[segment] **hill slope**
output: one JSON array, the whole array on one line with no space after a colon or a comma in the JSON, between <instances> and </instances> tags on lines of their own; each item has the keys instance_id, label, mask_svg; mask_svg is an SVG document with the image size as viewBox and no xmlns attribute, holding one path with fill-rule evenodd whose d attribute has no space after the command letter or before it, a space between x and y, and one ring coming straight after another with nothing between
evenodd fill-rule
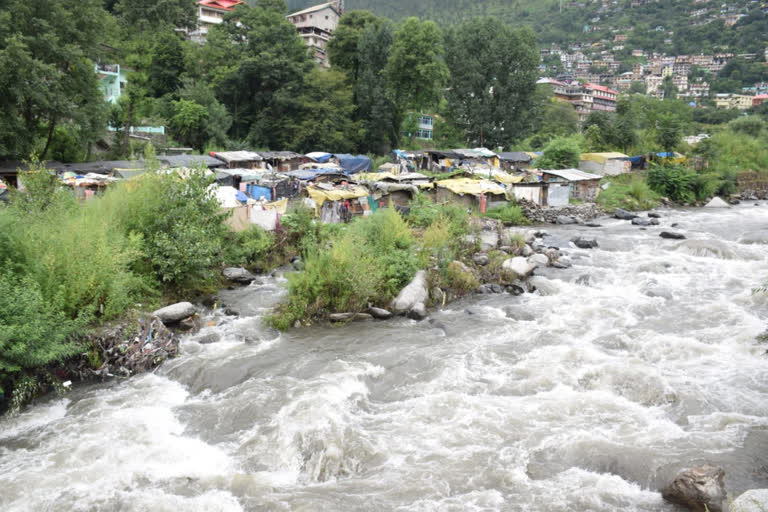
<instances>
[{"instance_id":1,"label":"hill slope","mask_svg":"<svg viewBox=\"0 0 768 512\"><path fill-rule=\"evenodd\" d=\"M634 0L635 7L632 0L583 0L579 1L553 0L346 0L346 10L364 9L395 20L411 16L434 20L443 25L451 25L472 17L483 16L497 17L511 24L532 26L541 43L593 42L602 39L612 40L616 32L630 34L630 46L650 51L665 51L671 53L692 53L725 51L758 53L761 58L768 43L768 12L768 8L761 8L761 3L748 0L711 1L677 0ZM289 10L293 11L315 4L319 0L287 0ZM726 26L727 17L737 17L738 23L731 27Z\"/></svg>"}]
</instances>

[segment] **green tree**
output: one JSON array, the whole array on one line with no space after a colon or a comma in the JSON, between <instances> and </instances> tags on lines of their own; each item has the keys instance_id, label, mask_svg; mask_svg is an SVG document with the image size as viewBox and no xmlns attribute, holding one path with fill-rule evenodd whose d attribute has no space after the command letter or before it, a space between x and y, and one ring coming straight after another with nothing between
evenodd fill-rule
<instances>
[{"instance_id":1,"label":"green tree","mask_svg":"<svg viewBox=\"0 0 768 512\"><path fill-rule=\"evenodd\" d=\"M328 44L328 53L332 65L344 71L348 74L355 86L359 78L361 65L360 44L364 31L371 25L378 27L388 23L388 21L375 15L369 11L352 10L346 13L341 18L332 38ZM382 53L387 56L387 48L381 48Z\"/></svg>"},{"instance_id":2,"label":"green tree","mask_svg":"<svg viewBox=\"0 0 768 512\"><path fill-rule=\"evenodd\" d=\"M545 146L542 156L536 159L535 163L537 167L544 169L553 169L576 168L578 167L581 150L577 141L572 137L559 137L552 140Z\"/></svg>"},{"instance_id":3,"label":"green tree","mask_svg":"<svg viewBox=\"0 0 768 512\"><path fill-rule=\"evenodd\" d=\"M644 81L633 81L630 85L629 92L633 94L638 94L645 95L647 92L647 87Z\"/></svg>"},{"instance_id":4,"label":"green tree","mask_svg":"<svg viewBox=\"0 0 768 512\"><path fill-rule=\"evenodd\" d=\"M446 60L451 72L451 79L446 95L452 120L459 127L464 130L470 142L489 147L508 146L514 141L523 138L531 122L529 110L535 87L539 57L533 32L529 29L515 30L495 19L482 18L469 21L450 32L447 38Z\"/></svg>"},{"instance_id":5,"label":"green tree","mask_svg":"<svg viewBox=\"0 0 768 512\"><path fill-rule=\"evenodd\" d=\"M416 18L408 18L395 32L385 72L390 95L392 99L401 109L418 111L436 108L443 94L443 89L448 80L449 72L443 59L444 49L442 32L433 21L420 21Z\"/></svg>"},{"instance_id":6,"label":"green tree","mask_svg":"<svg viewBox=\"0 0 768 512\"><path fill-rule=\"evenodd\" d=\"M137 32L151 31L163 28L194 28L196 21L196 0L118 0L115 6L115 10L124 25Z\"/></svg>"},{"instance_id":7,"label":"green tree","mask_svg":"<svg viewBox=\"0 0 768 512\"><path fill-rule=\"evenodd\" d=\"M90 56L94 55L105 23L106 14L98 0L85 0L73 3L63 0L6 0L0 12L0 110L0 158L19 159L28 158L34 151L45 159L58 127L67 126L84 144L94 140L103 132L103 126L93 126L91 119L104 119L105 106Z\"/></svg>"},{"instance_id":8,"label":"green tree","mask_svg":"<svg viewBox=\"0 0 768 512\"><path fill-rule=\"evenodd\" d=\"M664 100L673 100L677 99L678 89L674 83L672 76L668 76L664 78L662 84L662 88L663 96Z\"/></svg>"},{"instance_id":9,"label":"green tree","mask_svg":"<svg viewBox=\"0 0 768 512\"><path fill-rule=\"evenodd\" d=\"M179 97L205 107L207 111L207 120L205 127L206 144L221 148L225 147L230 143L227 134L232 124L232 117L224 106L217 100L213 90L209 87L201 80L186 80L183 86L178 92Z\"/></svg>"},{"instance_id":10,"label":"green tree","mask_svg":"<svg viewBox=\"0 0 768 512\"><path fill-rule=\"evenodd\" d=\"M182 144L190 146L199 151L202 152L208 139L206 131L206 127L209 117L208 111L204 106L192 101L182 99L173 102L174 115L170 120L170 124L171 134L173 138Z\"/></svg>"},{"instance_id":11,"label":"green tree","mask_svg":"<svg viewBox=\"0 0 768 512\"><path fill-rule=\"evenodd\" d=\"M152 95L157 98L173 93L180 87L182 76L185 71L185 61L184 42L176 32L168 30L159 34L152 50L152 59L148 71L148 88Z\"/></svg>"},{"instance_id":12,"label":"green tree","mask_svg":"<svg viewBox=\"0 0 768 512\"><path fill-rule=\"evenodd\" d=\"M267 3L260 2L253 8L240 6L220 24L209 32L207 58L213 59L206 64L211 68L209 76L216 88L217 97L228 109L233 119L231 134L236 139L246 138L252 146L277 148L288 146L292 136L282 127L299 116L298 98L304 85L305 76L313 67L307 47L298 35L294 26L284 18L285 4L282 0L272 0Z\"/></svg>"},{"instance_id":13,"label":"green tree","mask_svg":"<svg viewBox=\"0 0 768 512\"><path fill-rule=\"evenodd\" d=\"M315 68L306 78L305 84L299 97L300 113L286 128L293 136L289 147L304 153L324 148L340 153L353 151L358 130L357 123L351 121L354 108L352 101L352 87L346 82L344 73L336 71L321 71Z\"/></svg>"},{"instance_id":14,"label":"green tree","mask_svg":"<svg viewBox=\"0 0 768 512\"><path fill-rule=\"evenodd\" d=\"M680 143L682 139L682 126L680 120L672 114L664 114L659 117L656 125L657 141L659 145L663 148L665 152L672 152Z\"/></svg>"},{"instance_id":15,"label":"green tree","mask_svg":"<svg viewBox=\"0 0 768 512\"><path fill-rule=\"evenodd\" d=\"M742 133L754 137L759 137L766 128L767 123L757 116L739 117L728 124L728 128L738 133Z\"/></svg>"}]
</instances>

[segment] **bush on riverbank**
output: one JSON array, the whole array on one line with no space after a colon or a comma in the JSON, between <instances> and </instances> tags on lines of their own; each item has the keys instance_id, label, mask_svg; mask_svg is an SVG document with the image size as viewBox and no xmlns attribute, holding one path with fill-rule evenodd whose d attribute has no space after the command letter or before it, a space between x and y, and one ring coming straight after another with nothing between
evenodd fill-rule
<instances>
[{"instance_id":1,"label":"bush on riverbank","mask_svg":"<svg viewBox=\"0 0 768 512\"><path fill-rule=\"evenodd\" d=\"M660 201L659 195L650 188L642 175L631 173L622 175L606 177L602 180L602 184L610 183L607 189L601 190L596 202L608 210L620 208L632 211L647 210L651 209L659 205Z\"/></svg>"},{"instance_id":2,"label":"bush on riverbank","mask_svg":"<svg viewBox=\"0 0 768 512\"><path fill-rule=\"evenodd\" d=\"M162 295L174 297L215 288L218 281L218 269L226 258L228 244L239 244L242 240L231 237L217 201L209 194L208 187L213 180L200 171L193 171L183 179L175 174L150 172L136 179L111 185L103 196L79 203L70 191L61 187L53 174L38 166L22 177L28 189L24 192L13 191L11 205L0 207L0 281L3 299L0 304L0 387L10 394L16 383L31 378L45 378L45 368L88 350L75 341L86 328L120 316L140 303L145 310L157 305ZM254 245L243 250L257 258L262 248ZM23 386L27 390L37 386Z\"/></svg>"},{"instance_id":3,"label":"bush on riverbank","mask_svg":"<svg viewBox=\"0 0 768 512\"><path fill-rule=\"evenodd\" d=\"M289 293L287 302L278 307L276 311L268 320L270 324L281 330L290 329L297 321L320 320L335 312L360 312L366 310L370 304L386 306L402 287L408 283L420 266L415 249L415 241L409 227L395 209L383 209L368 217L357 219L333 240L329 248L321 246L305 254L303 271L289 276Z\"/></svg>"},{"instance_id":4,"label":"bush on riverbank","mask_svg":"<svg viewBox=\"0 0 768 512\"><path fill-rule=\"evenodd\" d=\"M503 223L519 226L531 224L530 223L529 219L527 219L518 205L513 203L509 203L506 205L493 208L488 210L485 215L486 217L502 221Z\"/></svg>"}]
</instances>

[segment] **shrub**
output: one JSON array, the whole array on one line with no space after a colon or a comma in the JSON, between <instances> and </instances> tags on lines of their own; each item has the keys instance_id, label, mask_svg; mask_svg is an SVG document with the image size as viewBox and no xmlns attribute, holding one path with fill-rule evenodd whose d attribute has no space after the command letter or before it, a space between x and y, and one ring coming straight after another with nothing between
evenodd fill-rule
<instances>
[{"instance_id":1,"label":"shrub","mask_svg":"<svg viewBox=\"0 0 768 512\"><path fill-rule=\"evenodd\" d=\"M470 270L466 269L464 265L457 261L453 261L446 266L444 273L444 280L446 285L460 296L472 291L476 289L480 284L478 280Z\"/></svg>"},{"instance_id":2,"label":"shrub","mask_svg":"<svg viewBox=\"0 0 768 512\"><path fill-rule=\"evenodd\" d=\"M485 216L489 218L500 220L508 224L517 225L527 225L531 223L524 215L520 207L513 203L508 203L506 205L490 209L486 212Z\"/></svg>"},{"instance_id":3,"label":"shrub","mask_svg":"<svg viewBox=\"0 0 768 512\"><path fill-rule=\"evenodd\" d=\"M270 259L273 253L275 246L275 237L273 233L266 231L258 226L252 226L248 229L240 232L233 232L228 238L225 247L225 261L230 264L246 266L247 267L265 269L269 267L271 262Z\"/></svg>"},{"instance_id":4,"label":"shrub","mask_svg":"<svg viewBox=\"0 0 768 512\"><path fill-rule=\"evenodd\" d=\"M535 163L537 167L544 169L561 169L578 167L581 150L577 140L573 137L557 137L549 142L543 150L542 156L536 159Z\"/></svg>"},{"instance_id":5,"label":"shrub","mask_svg":"<svg viewBox=\"0 0 768 512\"><path fill-rule=\"evenodd\" d=\"M621 208L632 211L652 209L659 204L659 195L651 189L641 175L632 173L603 179L604 183L611 183L608 187L600 192L596 201L607 209L612 210L617 208Z\"/></svg>"},{"instance_id":6,"label":"shrub","mask_svg":"<svg viewBox=\"0 0 768 512\"><path fill-rule=\"evenodd\" d=\"M695 177L694 173L678 166L654 166L648 172L647 178L649 187L656 192L672 200L686 203L694 201L696 197L693 189L693 185Z\"/></svg>"}]
</instances>

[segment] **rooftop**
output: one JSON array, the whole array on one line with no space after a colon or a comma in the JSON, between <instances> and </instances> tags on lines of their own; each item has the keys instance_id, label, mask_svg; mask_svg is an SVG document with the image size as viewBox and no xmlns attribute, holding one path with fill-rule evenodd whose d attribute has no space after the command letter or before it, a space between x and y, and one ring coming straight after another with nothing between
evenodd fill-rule
<instances>
[{"instance_id":1,"label":"rooftop","mask_svg":"<svg viewBox=\"0 0 768 512\"><path fill-rule=\"evenodd\" d=\"M290 13L287 17L292 17L292 16L308 14L322 10L329 7L336 11L339 15L337 8L337 2L330 2L322 4L316 5L294 13Z\"/></svg>"},{"instance_id":2,"label":"rooftop","mask_svg":"<svg viewBox=\"0 0 768 512\"><path fill-rule=\"evenodd\" d=\"M232 11L236 6L247 3L243 0L201 0L196 3L201 6L216 9L228 11Z\"/></svg>"}]
</instances>

